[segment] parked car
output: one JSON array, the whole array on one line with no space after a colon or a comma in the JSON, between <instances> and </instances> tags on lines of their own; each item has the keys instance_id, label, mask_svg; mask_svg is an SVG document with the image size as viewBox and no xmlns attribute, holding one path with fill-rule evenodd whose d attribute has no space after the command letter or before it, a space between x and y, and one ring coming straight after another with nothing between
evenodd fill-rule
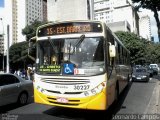
<instances>
[{"instance_id":1,"label":"parked car","mask_svg":"<svg viewBox=\"0 0 160 120\"><path fill-rule=\"evenodd\" d=\"M153 71L153 74L156 75L158 75L158 73L160 69L158 65L159 64L151 64L149 65L150 69L154 70Z\"/></svg>"},{"instance_id":2,"label":"parked car","mask_svg":"<svg viewBox=\"0 0 160 120\"><path fill-rule=\"evenodd\" d=\"M148 82L150 78L150 74L146 68L137 68L133 70L132 77L132 81L144 81Z\"/></svg>"},{"instance_id":3,"label":"parked car","mask_svg":"<svg viewBox=\"0 0 160 120\"><path fill-rule=\"evenodd\" d=\"M135 65L136 68L138 68L142 67L142 65Z\"/></svg>"},{"instance_id":4,"label":"parked car","mask_svg":"<svg viewBox=\"0 0 160 120\"><path fill-rule=\"evenodd\" d=\"M12 103L16 103L16 101L19 105L23 105L27 104L28 100L30 96L33 96L33 82L29 80L25 80L22 78L16 75L9 73L1 73L0 76L0 106L5 105Z\"/></svg>"}]
</instances>

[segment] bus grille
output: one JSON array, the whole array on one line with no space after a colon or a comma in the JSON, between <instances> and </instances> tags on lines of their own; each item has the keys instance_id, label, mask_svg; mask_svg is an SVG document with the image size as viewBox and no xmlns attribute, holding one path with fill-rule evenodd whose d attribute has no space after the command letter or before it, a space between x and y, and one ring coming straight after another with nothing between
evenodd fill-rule
<instances>
[{"instance_id":1,"label":"bus grille","mask_svg":"<svg viewBox=\"0 0 160 120\"><path fill-rule=\"evenodd\" d=\"M54 79L50 78L45 78L47 79L43 78L45 79L41 79L41 82L53 84L62 85L71 85L82 84L86 84L90 83L89 79L76 79L62 78L64 79L58 78L52 78Z\"/></svg>"},{"instance_id":2,"label":"bus grille","mask_svg":"<svg viewBox=\"0 0 160 120\"><path fill-rule=\"evenodd\" d=\"M83 92L66 92L63 94L81 94ZM61 94L61 92L59 91L47 90L45 91L58 94Z\"/></svg>"},{"instance_id":3,"label":"bus grille","mask_svg":"<svg viewBox=\"0 0 160 120\"><path fill-rule=\"evenodd\" d=\"M57 85L75 85L80 84L78 85L82 84L86 84L90 83L89 79L76 79L62 78L64 79L60 78L45 78L41 79L41 82L46 83ZM45 89L46 91L51 93L58 94L74 95L77 95L83 93L81 92L69 92L67 91L63 93L60 92L62 91L57 91L56 89L54 90Z\"/></svg>"}]
</instances>

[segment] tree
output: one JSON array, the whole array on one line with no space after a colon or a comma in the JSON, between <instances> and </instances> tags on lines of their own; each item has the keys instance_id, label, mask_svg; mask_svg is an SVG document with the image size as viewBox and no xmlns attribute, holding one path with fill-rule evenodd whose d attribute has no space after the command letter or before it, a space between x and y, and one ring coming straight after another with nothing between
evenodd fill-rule
<instances>
[{"instance_id":1,"label":"tree","mask_svg":"<svg viewBox=\"0 0 160 120\"><path fill-rule=\"evenodd\" d=\"M159 53L160 49L160 44L157 44L153 43L149 45L147 49L146 47L147 51L146 49L147 54L145 54L149 56L146 56L146 59L151 61L148 62L153 63L160 63L160 51Z\"/></svg>"},{"instance_id":2,"label":"tree","mask_svg":"<svg viewBox=\"0 0 160 120\"><path fill-rule=\"evenodd\" d=\"M28 42L29 40L29 39L35 36L36 36L36 31L39 26L46 23L47 22L43 22L35 20L31 25L27 25L22 31L22 33L24 36L25 34Z\"/></svg>"},{"instance_id":3,"label":"tree","mask_svg":"<svg viewBox=\"0 0 160 120\"><path fill-rule=\"evenodd\" d=\"M136 64L141 64L146 63L145 56L146 51L145 53L146 44L144 44L144 40L140 38L140 37L133 33L120 31L115 33L122 42L130 52L131 62L131 63Z\"/></svg>"},{"instance_id":4,"label":"tree","mask_svg":"<svg viewBox=\"0 0 160 120\"><path fill-rule=\"evenodd\" d=\"M158 32L159 43L160 41L160 23L158 13L159 10L160 12L160 0L132 0L133 3L140 3L135 7L139 9L139 8L143 8L148 9L152 11L153 11L154 15L157 25L157 30L158 28L157 34Z\"/></svg>"},{"instance_id":5,"label":"tree","mask_svg":"<svg viewBox=\"0 0 160 120\"><path fill-rule=\"evenodd\" d=\"M135 34L133 33L120 31L115 33L122 42L130 52L131 62L131 63L136 64L143 64L141 65L145 64L156 63L160 63L160 44L154 43L155 42L150 42L147 40L143 38L141 38Z\"/></svg>"},{"instance_id":6,"label":"tree","mask_svg":"<svg viewBox=\"0 0 160 120\"><path fill-rule=\"evenodd\" d=\"M156 63L156 61L157 53L155 49L155 45L153 44L149 44L146 48L145 59L146 57L146 62L149 63Z\"/></svg>"},{"instance_id":7,"label":"tree","mask_svg":"<svg viewBox=\"0 0 160 120\"><path fill-rule=\"evenodd\" d=\"M28 44L29 39L35 36L36 36L36 31L39 26L46 23L47 22L42 22L35 20L31 25L27 25L22 31L22 34L25 35L26 35L27 39L27 41L25 41L14 44L11 46L9 51L10 51L9 55L10 54L9 58L10 56L10 63L13 68L13 69L24 68L25 68L27 64L33 64L35 61L28 55L28 51L29 43ZM35 57L36 51L35 47L31 49L30 54L31 56Z\"/></svg>"},{"instance_id":8,"label":"tree","mask_svg":"<svg viewBox=\"0 0 160 120\"><path fill-rule=\"evenodd\" d=\"M22 41L24 42L21 42L14 44L9 48L9 53L10 51L9 56L10 54L9 58L10 56L10 61L9 61L12 67L12 69L26 68L26 64L32 64L35 62L29 58L28 55L28 42L26 41Z\"/></svg>"}]
</instances>

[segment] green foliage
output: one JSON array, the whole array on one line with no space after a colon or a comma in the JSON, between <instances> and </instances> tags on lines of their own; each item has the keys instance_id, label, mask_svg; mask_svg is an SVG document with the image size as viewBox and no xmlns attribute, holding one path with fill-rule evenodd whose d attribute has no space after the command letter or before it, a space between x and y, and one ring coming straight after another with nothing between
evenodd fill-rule
<instances>
[{"instance_id":1,"label":"green foliage","mask_svg":"<svg viewBox=\"0 0 160 120\"><path fill-rule=\"evenodd\" d=\"M15 61L21 57L21 56L25 54L23 53L26 48L27 50L28 46L28 42L24 41L24 42L17 43L11 46L9 50L10 51L9 55L10 53L10 61Z\"/></svg>"},{"instance_id":2,"label":"green foliage","mask_svg":"<svg viewBox=\"0 0 160 120\"><path fill-rule=\"evenodd\" d=\"M9 56L10 54L9 58L10 56L10 62L12 69L25 68L27 67L24 65L31 64L35 61L31 61L33 60L29 59L28 54L28 42L26 41L23 42L20 42L12 45L9 50Z\"/></svg>"},{"instance_id":3,"label":"green foliage","mask_svg":"<svg viewBox=\"0 0 160 120\"><path fill-rule=\"evenodd\" d=\"M22 31L22 34L25 35L26 35L27 41L31 38L35 36L36 36L36 31L39 26L45 23L46 22L42 22L35 20L31 25L27 25Z\"/></svg>"},{"instance_id":4,"label":"green foliage","mask_svg":"<svg viewBox=\"0 0 160 120\"><path fill-rule=\"evenodd\" d=\"M137 3L139 4L135 7L136 9L143 8L151 10L154 14L155 19L157 24L157 30L158 28L157 34L158 32L159 43L160 41L160 23L158 11L160 11L160 0L132 0L133 3Z\"/></svg>"},{"instance_id":5,"label":"green foliage","mask_svg":"<svg viewBox=\"0 0 160 120\"><path fill-rule=\"evenodd\" d=\"M34 62L28 55L28 40L36 35L36 31L39 26L46 23L47 22L42 22L35 20L31 25L27 25L22 31L22 34L25 35L26 35L27 41L22 42L18 43L12 45L9 50L10 51L9 55L10 53L10 63L13 68L14 69L23 68L27 67L25 65L29 64L33 64ZM31 49L30 55L34 56L35 57L36 50L35 47Z\"/></svg>"},{"instance_id":6,"label":"green foliage","mask_svg":"<svg viewBox=\"0 0 160 120\"><path fill-rule=\"evenodd\" d=\"M156 8L158 12L160 9L160 4L159 6L160 0L132 0L133 3L139 3L139 5L137 6L144 8L152 10L152 11Z\"/></svg>"},{"instance_id":7,"label":"green foliage","mask_svg":"<svg viewBox=\"0 0 160 120\"><path fill-rule=\"evenodd\" d=\"M150 44L146 47L146 59L147 63L160 63L160 51L159 53L160 49L160 44L152 44L154 43Z\"/></svg>"},{"instance_id":8,"label":"green foliage","mask_svg":"<svg viewBox=\"0 0 160 120\"><path fill-rule=\"evenodd\" d=\"M125 32L120 31L115 33L122 42L130 52L131 54L130 53L131 58L131 62L135 64L144 64L155 63L159 63L160 61L160 53L157 51L160 51L160 44L154 44L156 43L147 42L149 41L143 38L141 38L135 34L134 33L126 32Z\"/></svg>"}]
</instances>

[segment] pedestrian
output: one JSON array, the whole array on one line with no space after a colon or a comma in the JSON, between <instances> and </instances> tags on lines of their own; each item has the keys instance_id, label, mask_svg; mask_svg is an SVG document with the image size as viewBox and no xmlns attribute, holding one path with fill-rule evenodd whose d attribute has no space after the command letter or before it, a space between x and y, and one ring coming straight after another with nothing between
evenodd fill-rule
<instances>
[{"instance_id":1,"label":"pedestrian","mask_svg":"<svg viewBox=\"0 0 160 120\"><path fill-rule=\"evenodd\" d=\"M18 68L17 72L17 75L20 76L20 70Z\"/></svg>"},{"instance_id":2,"label":"pedestrian","mask_svg":"<svg viewBox=\"0 0 160 120\"><path fill-rule=\"evenodd\" d=\"M26 76L26 70L24 68L22 71L22 76L25 80Z\"/></svg>"},{"instance_id":3,"label":"pedestrian","mask_svg":"<svg viewBox=\"0 0 160 120\"><path fill-rule=\"evenodd\" d=\"M28 67L27 72L28 81L29 80L31 80L31 73L32 71L30 67Z\"/></svg>"},{"instance_id":4,"label":"pedestrian","mask_svg":"<svg viewBox=\"0 0 160 120\"><path fill-rule=\"evenodd\" d=\"M16 75L18 75L16 69L14 73Z\"/></svg>"}]
</instances>

